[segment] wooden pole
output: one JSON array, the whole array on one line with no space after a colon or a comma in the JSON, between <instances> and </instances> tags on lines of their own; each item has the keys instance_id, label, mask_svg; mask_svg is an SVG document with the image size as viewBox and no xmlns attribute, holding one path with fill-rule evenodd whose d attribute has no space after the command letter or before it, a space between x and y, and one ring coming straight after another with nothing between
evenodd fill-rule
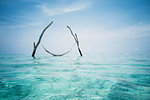
<instances>
[{"instance_id":1,"label":"wooden pole","mask_svg":"<svg viewBox=\"0 0 150 100\"><path fill-rule=\"evenodd\" d=\"M34 41L33 45L34 49L33 47L32 57L35 58L35 54L38 46L39 46L40 43L44 33L46 30L46 28L47 30L49 26L50 27L52 25L53 21L51 21L51 23L46 27L45 28L42 32L36 45Z\"/></svg>"},{"instance_id":2,"label":"wooden pole","mask_svg":"<svg viewBox=\"0 0 150 100\"><path fill-rule=\"evenodd\" d=\"M68 26L67 25L67 29L68 27L72 35L73 36L78 48L78 50L80 54L80 56L83 56L81 50L79 46L79 41L77 35L78 34L73 34L73 33L70 27Z\"/></svg>"}]
</instances>

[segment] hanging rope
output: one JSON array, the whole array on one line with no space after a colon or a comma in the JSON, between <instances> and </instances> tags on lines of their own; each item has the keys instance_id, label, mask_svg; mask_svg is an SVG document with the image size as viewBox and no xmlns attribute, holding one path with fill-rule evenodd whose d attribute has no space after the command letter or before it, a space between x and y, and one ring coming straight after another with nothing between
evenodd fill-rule
<instances>
[{"instance_id":1,"label":"hanging rope","mask_svg":"<svg viewBox=\"0 0 150 100\"><path fill-rule=\"evenodd\" d=\"M42 46L46 52L54 56L62 56L70 52L75 44L75 42L70 49L66 52L62 54L55 54L49 51L42 45Z\"/></svg>"}]
</instances>

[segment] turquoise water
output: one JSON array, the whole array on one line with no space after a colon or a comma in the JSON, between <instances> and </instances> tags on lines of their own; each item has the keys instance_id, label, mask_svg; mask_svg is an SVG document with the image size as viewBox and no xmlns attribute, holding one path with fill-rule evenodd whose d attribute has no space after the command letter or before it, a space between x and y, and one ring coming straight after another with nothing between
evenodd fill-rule
<instances>
[{"instance_id":1,"label":"turquoise water","mask_svg":"<svg viewBox=\"0 0 150 100\"><path fill-rule=\"evenodd\" d=\"M126 54L114 55L103 54L99 55L86 55L82 57L62 56L64 57L53 57L48 55L44 56L38 56L38 58L34 59L29 55L0 55L0 100L150 100L150 56L146 55L124 55Z\"/></svg>"}]
</instances>

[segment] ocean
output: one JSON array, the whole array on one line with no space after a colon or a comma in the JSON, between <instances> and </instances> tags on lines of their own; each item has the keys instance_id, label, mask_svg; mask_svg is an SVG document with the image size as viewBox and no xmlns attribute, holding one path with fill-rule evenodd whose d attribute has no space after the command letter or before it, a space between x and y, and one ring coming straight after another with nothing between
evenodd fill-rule
<instances>
[{"instance_id":1,"label":"ocean","mask_svg":"<svg viewBox=\"0 0 150 100\"><path fill-rule=\"evenodd\" d=\"M109 54L89 55L85 55L82 57L78 56L74 56L68 55L60 57L55 57L48 55L40 55L34 59L29 55L9 54L7 55L0 55L0 100L150 100L150 55L138 54Z\"/></svg>"}]
</instances>

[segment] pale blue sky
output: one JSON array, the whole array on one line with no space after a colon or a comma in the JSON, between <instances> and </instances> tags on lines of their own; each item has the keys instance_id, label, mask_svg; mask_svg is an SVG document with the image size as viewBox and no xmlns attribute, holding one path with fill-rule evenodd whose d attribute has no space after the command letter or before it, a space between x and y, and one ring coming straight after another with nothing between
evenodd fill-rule
<instances>
[{"instance_id":1,"label":"pale blue sky","mask_svg":"<svg viewBox=\"0 0 150 100\"><path fill-rule=\"evenodd\" d=\"M48 49L53 52L58 53L64 52L70 48L74 42L73 38L70 33L66 26L69 25L75 33L79 34L78 35L81 47L83 53L120 52L128 53L129 52L146 52L150 51L150 45L149 47L150 39L150 0L0 0L0 54L9 53L31 53L32 51L34 41L37 42L38 38L45 26L49 24L51 20L54 21L53 25L48 29L44 35L41 43ZM37 53L45 53L45 52L40 45ZM77 52L76 48L74 48L74 52Z\"/></svg>"}]
</instances>

